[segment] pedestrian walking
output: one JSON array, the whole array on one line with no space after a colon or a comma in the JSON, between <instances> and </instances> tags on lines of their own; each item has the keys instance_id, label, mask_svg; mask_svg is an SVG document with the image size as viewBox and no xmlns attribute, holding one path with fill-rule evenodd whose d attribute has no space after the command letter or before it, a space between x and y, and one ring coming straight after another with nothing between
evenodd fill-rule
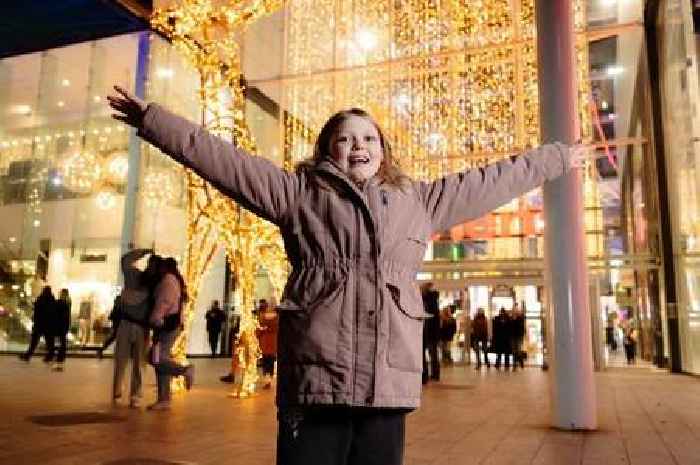
<instances>
[{"instance_id":1,"label":"pedestrian walking","mask_svg":"<svg viewBox=\"0 0 700 465\"><path fill-rule=\"evenodd\" d=\"M121 265L124 281L118 308L120 322L117 326L116 341L114 353L114 370L112 392L112 402L116 405L121 400L125 371L130 362L131 368L129 399L129 406L133 408L140 408L142 400L142 370L148 334L148 317L152 308L150 287L155 276L160 259L151 249L133 249L122 256ZM136 267L135 263L146 255L150 255L146 269L142 271Z\"/></svg>"},{"instance_id":2,"label":"pedestrian walking","mask_svg":"<svg viewBox=\"0 0 700 465\"><path fill-rule=\"evenodd\" d=\"M206 326L212 357L216 356L218 346L223 325L226 319L226 315L220 307L218 300L213 300L211 308L205 313Z\"/></svg>"},{"instance_id":3,"label":"pedestrian walking","mask_svg":"<svg viewBox=\"0 0 700 465\"><path fill-rule=\"evenodd\" d=\"M625 352L627 364L632 364L636 363L636 346L638 337L638 333L635 327L633 322L628 321L623 330L623 344Z\"/></svg>"},{"instance_id":4,"label":"pedestrian walking","mask_svg":"<svg viewBox=\"0 0 700 465\"><path fill-rule=\"evenodd\" d=\"M512 315L509 322L509 333L511 344L510 350L513 358L513 371L516 371L518 365L522 369L524 369L525 354L523 352L523 344L526 331L525 316L518 304L516 303L512 311Z\"/></svg>"},{"instance_id":5,"label":"pedestrian walking","mask_svg":"<svg viewBox=\"0 0 700 465\"><path fill-rule=\"evenodd\" d=\"M425 312L426 317L423 322L423 331L422 370L422 384L427 384L429 380L440 381L440 364L438 354L438 346L440 342L440 335L441 325L439 307L439 293L434 287L433 282L429 282L424 285L422 292L423 311Z\"/></svg>"},{"instance_id":6,"label":"pedestrian walking","mask_svg":"<svg viewBox=\"0 0 700 465\"><path fill-rule=\"evenodd\" d=\"M50 362L53 356L54 346L53 330L50 326L55 321L54 314L56 310L56 302L50 286L44 286L33 307L33 323L30 338L30 343L27 351L18 357L24 361L29 361L33 355L42 337L45 341L47 353L44 358L44 362Z\"/></svg>"},{"instance_id":7,"label":"pedestrian walking","mask_svg":"<svg viewBox=\"0 0 700 465\"><path fill-rule=\"evenodd\" d=\"M471 334L472 346L476 356L476 369L479 370L482 365L480 353L483 353L484 364L490 369L490 363L488 357L488 343L489 339L488 330L488 322L483 308L479 308L472 322L472 330Z\"/></svg>"},{"instance_id":8,"label":"pedestrian walking","mask_svg":"<svg viewBox=\"0 0 700 465\"><path fill-rule=\"evenodd\" d=\"M451 351L452 349L452 342L457 330L457 323L453 313L454 309L452 305L444 308L441 314L440 321L441 326L440 329L440 340L442 351L442 358L443 362L449 364L453 363L453 359Z\"/></svg>"},{"instance_id":9,"label":"pedestrian walking","mask_svg":"<svg viewBox=\"0 0 700 465\"><path fill-rule=\"evenodd\" d=\"M78 337L79 343L83 348L90 343L92 327L92 315L94 303L94 294L90 293L88 297L80 302L79 308L78 319L79 326Z\"/></svg>"},{"instance_id":10,"label":"pedestrian walking","mask_svg":"<svg viewBox=\"0 0 700 465\"><path fill-rule=\"evenodd\" d=\"M431 235L478 217L536 187L567 172L575 159L579 165L584 153L560 144L547 145L484 167L450 175L433 182L415 182L401 173L387 138L367 113L357 109L338 112L322 126L311 158L299 164L296 172L287 172L262 157L256 157L153 103L147 104L117 87L117 95L108 97L117 119L137 128L140 136L208 181L248 209L280 228L292 270L279 309L278 381L277 386L278 424L277 463L287 465L315 463L400 465L403 461L406 413L419 406L421 390L421 333L426 315L414 279L421 264Z\"/></svg>"},{"instance_id":11,"label":"pedestrian walking","mask_svg":"<svg viewBox=\"0 0 700 465\"><path fill-rule=\"evenodd\" d=\"M194 365L181 365L172 358L172 349L183 328L183 319L182 308L188 297L185 282L177 267L177 263L173 258L169 257L162 260L159 265L159 274L160 278L154 294L154 308L149 320L154 330L151 362L155 370L157 385L157 400L147 408L151 410L169 410L171 398L171 381L173 376L184 376L186 389L191 389L193 383Z\"/></svg>"},{"instance_id":12,"label":"pedestrian walking","mask_svg":"<svg viewBox=\"0 0 700 465\"><path fill-rule=\"evenodd\" d=\"M501 307L499 314L494 317L492 325L492 348L496 355L495 368L500 369L501 365L502 355L505 359L505 367L507 370L510 366L511 342L511 334L510 319L504 307Z\"/></svg>"},{"instance_id":13,"label":"pedestrian walking","mask_svg":"<svg viewBox=\"0 0 700 465\"><path fill-rule=\"evenodd\" d=\"M271 387L272 381L274 374L274 366L276 361L277 353L278 323L278 317L276 309L266 302L259 308L258 318L259 330L258 328L257 335L262 356L262 368L264 381L263 388L268 389Z\"/></svg>"},{"instance_id":14,"label":"pedestrian walking","mask_svg":"<svg viewBox=\"0 0 700 465\"><path fill-rule=\"evenodd\" d=\"M67 336L70 329L70 313L71 301L68 289L61 289L59 298L55 303L52 318L53 320L48 331L53 341L51 353L49 355L49 359L53 359L56 351L55 339L59 342L56 359L55 371L63 371L66 357L67 347Z\"/></svg>"}]
</instances>

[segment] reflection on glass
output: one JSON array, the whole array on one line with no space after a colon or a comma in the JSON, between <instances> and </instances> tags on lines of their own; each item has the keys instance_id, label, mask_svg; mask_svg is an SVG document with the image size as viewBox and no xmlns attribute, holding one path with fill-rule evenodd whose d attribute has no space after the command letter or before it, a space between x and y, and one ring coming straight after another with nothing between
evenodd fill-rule
<instances>
[{"instance_id":1,"label":"reflection on glass","mask_svg":"<svg viewBox=\"0 0 700 465\"><path fill-rule=\"evenodd\" d=\"M69 338L72 344L99 345L107 329L106 317L110 310L116 290L126 172L127 131L113 120L103 97L114 82L130 89L133 83L137 36L127 35L0 60L0 152L0 238L0 275L0 349L24 351L31 326L32 303L45 284L51 285L55 297L64 288L70 291L73 326Z\"/></svg>"}]
</instances>

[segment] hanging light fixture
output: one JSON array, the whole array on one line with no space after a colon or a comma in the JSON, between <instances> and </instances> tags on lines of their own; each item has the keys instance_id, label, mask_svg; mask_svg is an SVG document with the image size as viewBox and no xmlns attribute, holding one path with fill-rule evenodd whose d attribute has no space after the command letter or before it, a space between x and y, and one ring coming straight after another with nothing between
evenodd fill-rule
<instances>
[{"instance_id":1,"label":"hanging light fixture","mask_svg":"<svg viewBox=\"0 0 700 465\"><path fill-rule=\"evenodd\" d=\"M65 188L76 193L90 193L95 187L100 178L101 170L96 156L92 152L83 151L75 153L64 160L60 169Z\"/></svg>"},{"instance_id":2,"label":"hanging light fixture","mask_svg":"<svg viewBox=\"0 0 700 465\"><path fill-rule=\"evenodd\" d=\"M107 180L115 184L125 184L128 171L128 154L123 151L115 151L109 155L105 163L105 175Z\"/></svg>"}]
</instances>

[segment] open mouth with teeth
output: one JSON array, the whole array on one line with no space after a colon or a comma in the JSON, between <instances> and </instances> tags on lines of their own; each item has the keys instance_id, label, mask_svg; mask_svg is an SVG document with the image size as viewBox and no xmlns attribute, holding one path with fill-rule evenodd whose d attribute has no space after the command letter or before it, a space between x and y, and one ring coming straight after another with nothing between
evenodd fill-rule
<instances>
[{"instance_id":1,"label":"open mouth with teeth","mask_svg":"<svg viewBox=\"0 0 700 465\"><path fill-rule=\"evenodd\" d=\"M371 158L367 155L350 155L348 158L348 162L350 166L356 166L366 164L368 164Z\"/></svg>"}]
</instances>

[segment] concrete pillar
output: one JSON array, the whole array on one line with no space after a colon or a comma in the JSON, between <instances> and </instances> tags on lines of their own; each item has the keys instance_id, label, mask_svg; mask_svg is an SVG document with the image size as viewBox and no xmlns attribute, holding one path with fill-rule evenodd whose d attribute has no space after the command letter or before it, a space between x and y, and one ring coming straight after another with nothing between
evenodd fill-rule
<instances>
[{"instance_id":1,"label":"concrete pillar","mask_svg":"<svg viewBox=\"0 0 700 465\"><path fill-rule=\"evenodd\" d=\"M122 230L121 251L122 255L130 249L129 245L134 243L138 195L141 170L141 143L134 129L130 129L128 149L128 170ZM137 97L145 99L145 87L148 74L150 47L150 33L146 31L141 33L139 37L134 92ZM137 244L141 247L146 247L146 244ZM123 278L120 271L120 284Z\"/></svg>"},{"instance_id":2,"label":"concrete pillar","mask_svg":"<svg viewBox=\"0 0 700 465\"><path fill-rule=\"evenodd\" d=\"M591 341L591 321L588 297L588 282L585 247L583 201L580 170L573 171L544 186L546 280L550 286L552 310L548 327L548 345L550 353L551 421L554 427L571 430L591 430L596 428L596 402ZM541 134L543 143L555 141L571 144L578 138L576 106L576 84L573 24L573 5L571 0L536 0L538 65Z\"/></svg>"}]
</instances>

